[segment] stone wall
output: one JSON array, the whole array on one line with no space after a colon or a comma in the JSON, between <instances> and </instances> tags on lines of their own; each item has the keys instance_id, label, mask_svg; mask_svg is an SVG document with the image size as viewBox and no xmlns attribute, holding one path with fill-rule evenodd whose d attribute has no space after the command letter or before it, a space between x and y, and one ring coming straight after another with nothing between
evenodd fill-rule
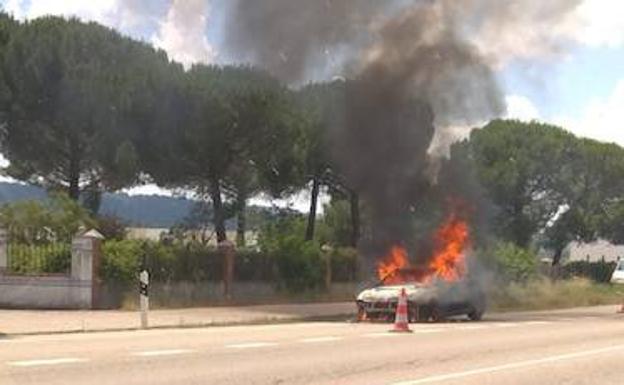
<instances>
[{"instance_id":1,"label":"stone wall","mask_svg":"<svg viewBox=\"0 0 624 385\"><path fill-rule=\"evenodd\" d=\"M98 307L100 298L98 271L100 261L101 237L97 232L92 231L75 238L72 242L72 263L70 275L56 275L34 276L12 275L7 272L7 249L6 236L0 235L0 307L7 308L40 309L93 309Z\"/></svg>"}]
</instances>

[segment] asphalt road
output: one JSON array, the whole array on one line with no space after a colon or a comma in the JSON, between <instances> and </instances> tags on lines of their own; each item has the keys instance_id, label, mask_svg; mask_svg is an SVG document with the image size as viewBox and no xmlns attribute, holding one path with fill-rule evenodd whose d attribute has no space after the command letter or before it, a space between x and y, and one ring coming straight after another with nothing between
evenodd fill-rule
<instances>
[{"instance_id":1,"label":"asphalt road","mask_svg":"<svg viewBox=\"0 0 624 385\"><path fill-rule=\"evenodd\" d=\"M413 334L387 333L390 325L346 322L304 323L266 326L250 326L35 336L0 340L0 384L22 385L29 384L168 384L378 384L385 385L450 384L583 384L620 385L624 383L624 316L614 314L614 306L561 312L525 313L491 316L480 322L453 322L412 325Z\"/></svg>"}]
</instances>

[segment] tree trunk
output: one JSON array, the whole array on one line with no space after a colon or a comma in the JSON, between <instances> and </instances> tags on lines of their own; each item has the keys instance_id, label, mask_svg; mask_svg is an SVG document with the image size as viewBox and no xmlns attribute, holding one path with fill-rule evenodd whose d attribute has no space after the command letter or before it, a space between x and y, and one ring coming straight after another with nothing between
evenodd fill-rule
<instances>
[{"instance_id":1,"label":"tree trunk","mask_svg":"<svg viewBox=\"0 0 624 385\"><path fill-rule=\"evenodd\" d=\"M310 204L310 208L308 216L308 220L305 237L306 241L310 241L314 239L316 216L318 197L320 190L320 182L317 177L314 177L312 181L312 187Z\"/></svg>"},{"instance_id":2,"label":"tree trunk","mask_svg":"<svg viewBox=\"0 0 624 385\"><path fill-rule=\"evenodd\" d=\"M236 245L239 247L244 247L246 244L245 234L246 232L246 196L243 194L239 194L238 198L237 207L237 224Z\"/></svg>"},{"instance_id":3,"label":"tree trunk","mask_svg":"<svg viewBox=\"0 0 624 385\"><path fill-rule=\"evenodd\" d=\"M565 246L557 246L554 253L553 257L552 266L557 266L560 264L563 253L563 251L565 248Z\"/></svg>"},{"instance_id":4,"label":"tree trunk","mask_svg":"<svg viewBox=\"0 0 624 385\"><path fill-rule=\"evenodd\" d=\"M355 248L357 247L360 235L360 218L359 201L359 197L357 193L351 191L350 196L350 203L351 225L351 229L350 246Z\"/></svg>"},{"instance_id":5,"label":"tree trunk","mask_svg":"<svg viewBox=\"0 0 624 385\"><path fill-rule=\"evenodd\" d=\"M75 201L78 201L80 197L80 161L76 154L72 154L69 161L68 180L69 184L68 189L68 194L71 199Z\"/></svg>"},{"instance_id":6,"label":"tree trunk","mask_svg":"<svg viewBox=\"0 0 624 385\"><path fill-rule=\"evenodd\" d=\"M216 179L211 181L210 186L210 196L212 201L213 207L213 223L217 237L217 242L219 243L227 240L227 237L225 225L225 215L221 193L220 183L218 179Z\"/></svg>"}]
</instances>

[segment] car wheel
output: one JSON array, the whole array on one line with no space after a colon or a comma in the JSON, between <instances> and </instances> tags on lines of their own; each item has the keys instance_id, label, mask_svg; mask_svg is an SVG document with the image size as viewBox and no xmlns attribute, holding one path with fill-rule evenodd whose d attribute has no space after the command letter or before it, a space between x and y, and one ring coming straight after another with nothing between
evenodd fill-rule
<instances>
[{"instance_id":1,"label":"car wheel","mask_svg":"<svg viewBox=\"0 0 624 385\"><path fill-rule=\"evenodd\" d=\"M468 318L473 321L479 321L482 319L484 311L482 310L473 309L469 314L468 312Z\"/></svg>"},{"instance_id":2,"label":"car wheel","mask_svg":"<svg viewBox=\"0 0 624 385\"><path fill-rule=\"evenodd\" d=\"M440 322L444 320L444 317L440 308L435 304L432 304L430 308L429 317L430 321L435 323Z\"/></svg>"}]
</instances>

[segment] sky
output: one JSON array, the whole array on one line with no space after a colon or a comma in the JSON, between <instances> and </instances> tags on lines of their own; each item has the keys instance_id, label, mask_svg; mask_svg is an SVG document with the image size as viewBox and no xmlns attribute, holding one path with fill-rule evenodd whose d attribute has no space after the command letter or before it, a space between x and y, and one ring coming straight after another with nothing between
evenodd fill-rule
<instances>
[{"instance_id":1,"label":"sky","mask_svg":"<svg viewBox=\"0 0 624 385\"><path fill-rule=\"evenodd\" d=\"M563 54L541 60L518 58L499 66L497 75L506 98L508 110L506 117L524 120L538 120L560 125L578 135L624 146L624 0L582 0L574 15L581 21L565 30L570 42ZM170 57L187 65L198 62L210 63L222 60L219 50L221 18L217 0L0 0L4 9L19 19L29 19L48 14L70 16L96 21L119 30L126 35L152 43L168 52ZM153 185L128 190L132 193L163 193ZM305 209L302 197L290 201L301 209ZM520 46L526 43L521 35L510 36Z\"/></svg>"}]
</instances>

